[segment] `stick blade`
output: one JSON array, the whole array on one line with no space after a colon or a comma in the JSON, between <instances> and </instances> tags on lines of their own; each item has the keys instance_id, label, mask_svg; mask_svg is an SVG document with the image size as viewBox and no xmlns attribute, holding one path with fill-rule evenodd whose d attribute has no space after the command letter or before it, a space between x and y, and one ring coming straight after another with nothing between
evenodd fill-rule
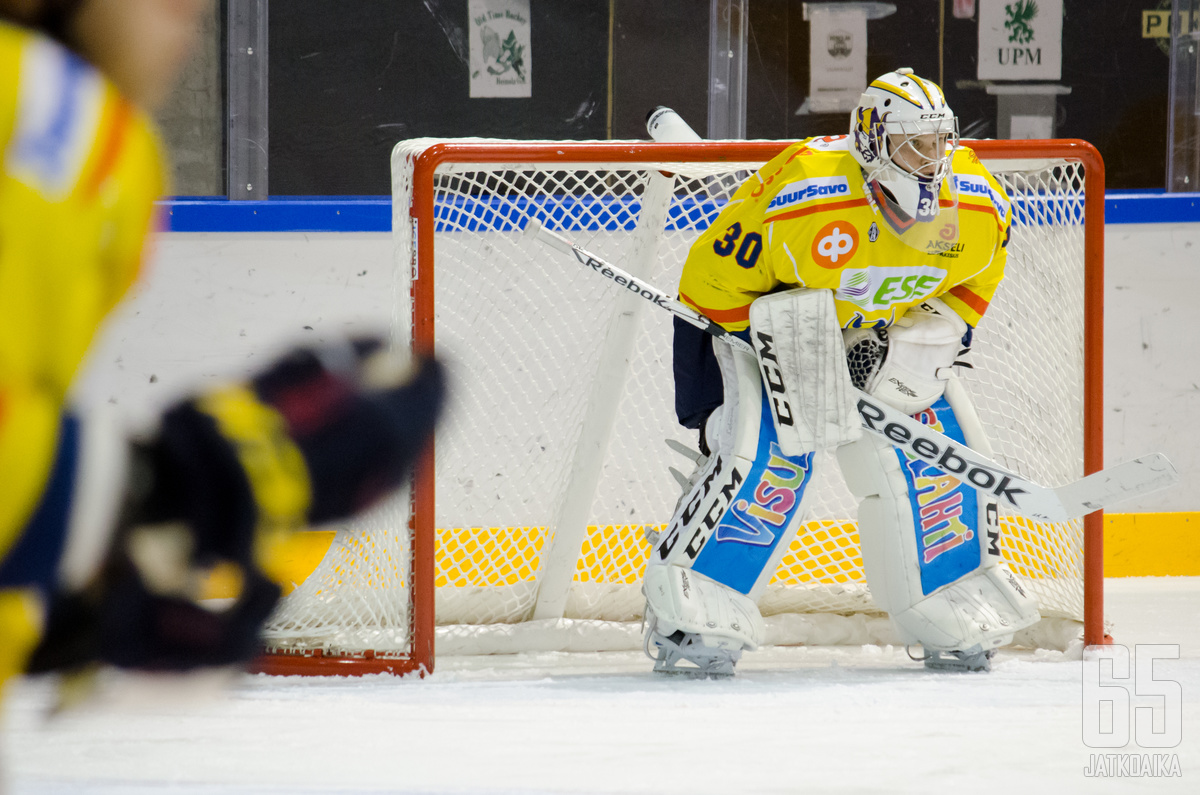
<instances>
[{"instance_id":1,"label":"stick blade","mask_svg":"<svg viewBox=\"0 0 1200 795\"><path fill-rule=\"evenodd\" d=\"M523 238L537 238L544 227L538 219L531 217L527 217L525 226L521 233Z\"/></svg>"},{"instance_id":2,"label":"stick blade","mask_svg":"<svg viewBox=\"0 0 1200 795\"><path fill-rule=\"evenodd\" d=\"M1071 516L1079 516L1109 507L1123 501L1170 487L1180 480L1178 472L1166 456L1160 453L1152 453L1095 473L1073 483L1054 489L1067 511Z\"/></svg>"}]
</instances>

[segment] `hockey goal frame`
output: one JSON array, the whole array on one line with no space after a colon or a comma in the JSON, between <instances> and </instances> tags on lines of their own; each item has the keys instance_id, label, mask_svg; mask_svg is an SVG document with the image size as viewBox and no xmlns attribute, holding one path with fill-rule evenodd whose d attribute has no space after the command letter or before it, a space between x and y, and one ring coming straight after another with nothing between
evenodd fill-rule
<instances>
[{"instance_id":1,"label":"hockey goal frame","mask_svg":"<svg viewBox=\"0 0 1200 795\"><path fill-rule=\"evenodd\" d=\"M435 347L434 299L435 175L440 166L451 163L568 165L619 162L766 162L792 141L730 141L662 144L647 142L521 142L447 141L435 143L415 158L411 208L393 208L393 223L412 223L414 232L412 287L412 345L415 352L432 353ZM436 502L435 452L432 446L415 467L411 492L411 647L408 655L396 656L371 653L347 657L320 654L273 653L259 658L252 667L255 671L281 675L355 675L381 673L425 675L435 669L435 571L436 535L434 506ZM1104 164L1099 152L1085 140L964 140L982 159L1037 160L1057 159L1076 162L1084 166L1084 317L1103 318L1104 226ZM1083 327L1083 469L1087 475L1103 468L1103 323L1091 322ZM1104 630L1103 512L1094 512L1083 519L1083 637L1085 645L1112 643Z\"/></svg>"}]
</instances>

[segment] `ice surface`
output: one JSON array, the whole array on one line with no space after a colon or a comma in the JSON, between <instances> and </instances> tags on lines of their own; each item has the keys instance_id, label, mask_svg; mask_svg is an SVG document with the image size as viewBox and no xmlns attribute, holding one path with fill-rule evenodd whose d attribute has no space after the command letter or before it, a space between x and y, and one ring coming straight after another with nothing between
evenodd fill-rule
<instances>
[{"instance_id":1,"label":"ice surface","mask_svg":"<svg viewBox=\"0 0 1200 795\"><path fill-rule=\"evenodd\" d=\"M1184 700L1183 742L1174 749L1116 749L1124 753L1177 753L1183 778L1087 778L1083 772L1093 752L1082 740L1082 669L1077 652L1001 652L990 675L928 673L897 647L773 648L745 655L736 679L719 682L654 677L641 653L550 653L438 659L436 674L424 680L377 676L358 679L310 679L239 676L220 698L179 704L191 691L171 681L174 703L154 698L155 691L125 678L109 679L91 707L48 719L53 692L48 681L18 681L7 698L3 742L4 771L12 793L407 793L568 793L1081 792L1200 791L1200 578L1109 580L1106 611L1119 644L1179 643L1181 660L1156 662L1154 676L1180 682ZM146 696L140 705L127 701L131 693Z\"/></svg>"}]
</instances>

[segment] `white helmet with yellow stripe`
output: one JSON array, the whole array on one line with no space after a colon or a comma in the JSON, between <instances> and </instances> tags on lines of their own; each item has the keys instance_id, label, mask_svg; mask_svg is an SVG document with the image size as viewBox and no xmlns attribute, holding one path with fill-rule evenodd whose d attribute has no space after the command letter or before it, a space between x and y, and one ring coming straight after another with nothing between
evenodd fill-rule
<instances>
[{"instance_id":1,"label":"white helmet with yellow stripe","mask_svg":"<svg viewBox=\"0 0 1200 795\"><path fill-rule=\"evenodd\" d=\"M934 83L914 75L910 68L902 68L876 78L861 96L851 120L851 153L863 169L868 183L876 183L910 220L931 222L938 217L938 197L943 183L950 172L951 157L958 144L958 122L939 87Z\"/></svg>"}]
</instances>

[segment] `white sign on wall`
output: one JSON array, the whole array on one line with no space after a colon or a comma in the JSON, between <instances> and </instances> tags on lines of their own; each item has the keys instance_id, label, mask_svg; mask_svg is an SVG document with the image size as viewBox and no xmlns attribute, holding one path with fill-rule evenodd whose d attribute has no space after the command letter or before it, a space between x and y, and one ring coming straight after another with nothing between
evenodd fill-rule
<instances>
[{"instance_id":1,"label":"white sign on wall","mask_svg":"<svg viewBox=\"0 0 1200 795\"><path fill-rule=\"evenodd\" d=\"M864 6L856 9L852 4L846 3L833 10L814 4L808 7L810 26L810 76L809 111L815 113L853 111L867 83L867 13Z\"/></svg>"},{"instance_id":2,"label":"white sign on wall","mask_svg":"<svg viewBox=\"0 0 1200 795\"><path fill-rule=\"evenodd\" d=\"M530 0L468 0L470 48L470 98L497 97L531 97L531 65Z\"/></svg>"},{"instance_id":3,"label":"white sign on wall","mask_svg":"<svg viewBox=\"0 0 1200 795\"><path fill-rule=\"evenodd\" d=\"M1062 0L978 0L979 30L978 78L982 80L1057 80L1061 78L1062 41Z\"/></svg>"}]
</instances>

